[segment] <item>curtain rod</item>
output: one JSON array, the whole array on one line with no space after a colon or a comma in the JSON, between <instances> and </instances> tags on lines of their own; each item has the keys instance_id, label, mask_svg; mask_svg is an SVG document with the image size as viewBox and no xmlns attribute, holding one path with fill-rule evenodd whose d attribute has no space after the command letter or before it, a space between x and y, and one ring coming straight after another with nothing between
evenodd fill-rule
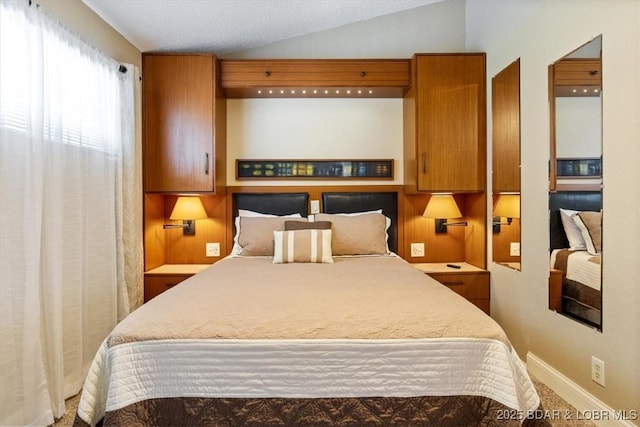
<instances>
[{"instance_id":1,"label":"curtain rod","mask_svg":"<svg viewBox=\"0 0 640 427\"><path fill-rule=\"evenodd\" d=\"M119 72L123 73L123 74L127 72L127 67L121 64L120 64L118 69L119 71ZM32 0L27 0L29 6L32 6L33 3ZM37 5L35 6L39 8L40 6L39 4L35 4Z\"/></svg>"}]
</instances>

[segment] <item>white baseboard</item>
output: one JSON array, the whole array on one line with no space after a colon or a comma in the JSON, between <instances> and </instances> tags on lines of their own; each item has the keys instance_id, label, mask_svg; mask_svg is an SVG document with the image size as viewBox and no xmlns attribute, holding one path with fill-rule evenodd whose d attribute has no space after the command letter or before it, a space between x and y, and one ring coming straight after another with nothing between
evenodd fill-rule
<instances>
[{"instance_id":1,"label":"white baseboard","mask_svg":"<svg viewBox=\"0 0 640 427\"><path fill-rule=\"evenodd\" d=\"M638 425L628 420L617 420L616 414L615 410L585 390L538 357L529 352L526 361L528 371L570 404L576 408L577 413L572 415L575 420L578 417L589 420L598 426L607 427L635 427ZM608 419L598 419L596 418L610 418Z\"/></svg>"}]
</instances>

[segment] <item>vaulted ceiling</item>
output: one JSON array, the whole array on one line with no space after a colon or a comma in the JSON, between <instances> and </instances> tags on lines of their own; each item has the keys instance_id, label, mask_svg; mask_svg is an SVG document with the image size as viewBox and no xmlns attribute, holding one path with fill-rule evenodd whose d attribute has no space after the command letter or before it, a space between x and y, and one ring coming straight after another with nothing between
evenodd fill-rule
<instances>
[{"instance_id":1,"label":"vaulted ceiling","mask_svg":"<svg viewBox=\"0 0 640 427\"><path fill-rule=\"evenodd\" d=\"M116 0L82 0L86 4L142 52L155 51L207 51L220 55L261 46L275 42L419 7L443 0Z\"/></svg>"}]
</instances>

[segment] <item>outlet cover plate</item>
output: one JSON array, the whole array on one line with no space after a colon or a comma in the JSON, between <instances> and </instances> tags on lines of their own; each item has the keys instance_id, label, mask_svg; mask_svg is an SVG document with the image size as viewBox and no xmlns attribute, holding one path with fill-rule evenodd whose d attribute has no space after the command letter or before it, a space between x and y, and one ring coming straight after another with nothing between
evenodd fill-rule
<instances>
[{"instance_id":1,"label":"outlet cover plate","mask_svg":"<svg viewBox=\"0 0 640 427\"><path fill-rule=\"evenodd\" d=\"M592 357L592 362L591 366L592 380L600 385L604 387L605 385L605 362L593 356Z\"/></svg>"},{"instance_id":2,"label":"outlet cover plate","mask_svg":"<svg viewBox=\"0 0 640 427\"><path fill-rule=\"evenodd\" d=\"M220 243L215 242L217 243L206 243L206 257L219 257L220 255Z\"/></svg>"},{"instance_id":3,"label":"outlet cover plate","mask_svg":"<svg viewBox=\"0 0 640 427\"><path fill-rule=\"evenodd\" d=\"M520 256L520 243L518 242L511 242L510 245L510 256Z\"/></svg>"},{"instance_id":4,"label":"outlet cover plate","mask_svg":"<svg viewBox=\"0 0 640 427\"><path fill-rule=\"evenodd\" d=\"M411 243L411 257L422 257L426 254L425 253L424 243Z\"/></svg>"}]
</instances>

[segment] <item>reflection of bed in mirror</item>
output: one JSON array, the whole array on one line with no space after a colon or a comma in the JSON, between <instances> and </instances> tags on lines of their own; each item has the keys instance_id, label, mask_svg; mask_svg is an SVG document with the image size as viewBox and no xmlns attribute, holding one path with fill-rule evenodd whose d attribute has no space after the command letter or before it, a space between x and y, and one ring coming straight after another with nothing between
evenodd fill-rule
<instances>
[{"instance_id":1,"label":"reflection of bed in mirror","mask_svg":"<svg viewBox=\"0 0 640 427\"><path fill-rule=\"evenodd\" d=\"M549 194L550 221L550 266L552 270L550 286L550 293L553 293L554 272L557 280L561 282L561 294L557 306L553 307L553 295L550 295L550 308L555 309L570 317L600 329L602 325L601 316L602 286L601 273L601 262L602 252L600 235L601 219L601 192L564 191ZM585 233L590 233L586 240Z\"/></svg>"}]
</instances>

